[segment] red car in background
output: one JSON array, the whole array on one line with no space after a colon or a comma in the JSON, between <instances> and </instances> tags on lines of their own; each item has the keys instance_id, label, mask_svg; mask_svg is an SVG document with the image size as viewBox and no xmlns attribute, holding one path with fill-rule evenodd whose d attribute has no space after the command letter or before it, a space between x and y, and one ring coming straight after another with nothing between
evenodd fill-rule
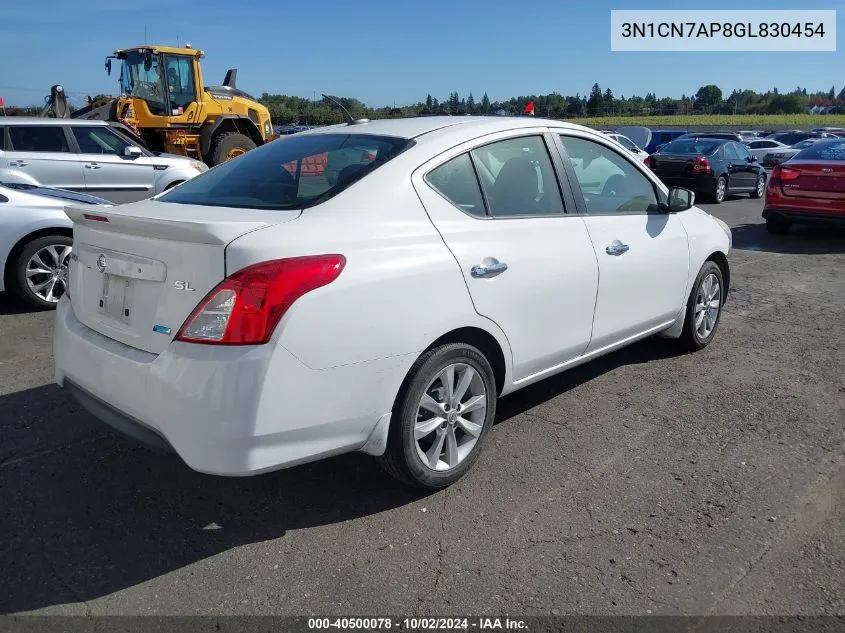
<instances>
[{"instance_id":1,"label":"red car in background","mask_svg":"<svg viewBox=\"0 0 845 633\"><path fill-rule=\"evenodd\" d=\"M819 141L803 150L787 161L776 166L773 170L766 189L764 209L762 213L769 233L782 234L787 232L792 224L807 223L837 223L845 226L845 139L833 138Z\"/></svg>"}]
</instances>

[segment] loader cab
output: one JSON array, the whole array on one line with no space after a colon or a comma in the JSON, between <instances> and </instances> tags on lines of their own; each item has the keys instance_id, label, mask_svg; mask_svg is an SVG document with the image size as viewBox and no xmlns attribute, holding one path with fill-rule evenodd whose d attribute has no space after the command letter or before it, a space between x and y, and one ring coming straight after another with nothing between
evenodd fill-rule
<instances>
[{"instance_id":1,"label":"loader cab","mask_svg":"<svg viewBox=\"0 0 845 633\"><path fill-rule=\"evenodd\" d=\"M129 98L142 100L152 116L169 117L180 117L188 110L190 105L199 102L199 92L201 80L195 54L183 54L161 51L154 48L138 48L117 51L115 57L121 61L121 67L119 80L122 94ZM109 60L105 68L110 69L111 64Z\"/></svg>"}]
</instances>

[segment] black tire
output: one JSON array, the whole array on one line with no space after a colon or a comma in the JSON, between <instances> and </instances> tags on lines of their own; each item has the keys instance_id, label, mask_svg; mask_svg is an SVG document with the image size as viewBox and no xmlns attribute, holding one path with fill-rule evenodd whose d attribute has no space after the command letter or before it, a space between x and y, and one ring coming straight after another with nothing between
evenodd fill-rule
<instances>
[{"instance_id":1,"label":"black tire","mask_svg":"<svg viewBox=\"0 0 845 633\"><path fill-rule=\"evenodd\" d=\"M175 181L173 182L168 184L164 189L164 191L167 191L181 184L186 181Z\"/></svg>"},{"instance_id":2,"label":"black tire","mask_svg":"<svg viewBox=\"0 0 845 633\"><path fill-rule=\"evenodd\" d=\"M497 395L495 376L488 360L477 348L466 344L450 343L435 348L422 355L413 365L395 401L385 454L377 458L384 469L397 480L414 487L431 491L438 490L450 486L466 474L477 458L483 446L484 441L494 421ZM478 439L468 454L454 467L445 471L437 471L424 464L418 453L414 433L420 402L427 388L446 367L456 363L468 364L483 381L486 409Z\"/></svg>"},{"instance_id":3,"label":"black tire","mask_svg":"<svg viewBox=\"0 0 845 633\"><path fill-rule=\"evenodd\" d=\"M727 194L727 180L724 176L720 176L717 180L715 188L711 196L712 202L716 204L721 204L724 200ZM720 198L720 183L723 183L722 193Z\"/></svg>"},{"instance_id":4,"label":"black tire","mask_svg":"<svg viewBox=\"0 0 845 633\"><path fill-rule=\"evenodd\" d=\"M218 135L214 138L209 156L210 158L209 167L215 166L229 159L230 153L236 150L242 150L246 152L256 148L256 144L251 138L244 134L237 132L226 132Z\"/></svg>"},{"instance_id":5,"label":"black tire","mask_svg":"<svg viewBox=\"0 0 845 633\"><path fill-rule=\"evenodd\" d=\"M57 298L55 302L46 301L30 289L27 283L27 272L28 264L33 256L39 251L50 246L67 247L72 246L72 239L63 235L48 235L37 238L26 244L20 252L14 263L14 290L26 303L35 308L43 310L55 309L59 299L64 292L64 281L56 284L56 293ZM41 277L35 277L34 281L41 280ZM54 263L45 261L48 266Z\"/></svg>"},{"instance_id":6,"label":"black tire","mask_svg":"<svg viewBox=\"0 0 845 633\"><path fill-rule=\"evenodd\" d=\"M778 217L770 217L766 219L766 229L770 234L779 235L783 235L789 232L791 226L791 222Z\"/></svg>"},{"instance_id":7,"label":"black tire","mask_svg":"<svg viewBox=\"0 0 845 633\"><path fill-rule=\"evenodd\" d=\"M766 174L761 174L758 178L756 182L755 190L750 193L750 197L753 199L757 199L762 198L765 192L766 180Z\"/></svg>"},{"instance_id":8,"label":"black tire","mask_svg":"<svg viewBox=\"0 0 845 633\"><path fill-rule=\"evenodd\" d=\"M715 337L721 320L725 298L725 288L722 271L714 261L707 261L700 270L693 285L687 301L684 328L678 342L684 351L698 351L710 344ZM696 311L696 305L702 292L702 282L712 273L718 281L720 290L718 312L715 319L715 323L707 336L702 336L697 330L695 323Z\"/></svg>"}]
</instances>

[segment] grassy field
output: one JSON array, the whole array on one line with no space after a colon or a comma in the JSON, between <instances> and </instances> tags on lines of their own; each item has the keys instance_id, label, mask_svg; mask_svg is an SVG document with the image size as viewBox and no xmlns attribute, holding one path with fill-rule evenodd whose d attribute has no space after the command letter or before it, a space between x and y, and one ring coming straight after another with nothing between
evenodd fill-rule
<instances>
[{"instance_id":1,"label":"grassy field","mask_svg":"<svg viewBox=\"0 0 845 633\"><path fill-rule=\"evenodd\" d=\"M714 126L741 129L761 129L778 128L811 129L815 127L845 127L845 115L825 115L792 114L788 115L700 115L609 117L579 118L566 119L567 121L596 128L609 129L625 125L641 125L653 128L683 129L688 126Z\"/></svg>"}]
</instances>

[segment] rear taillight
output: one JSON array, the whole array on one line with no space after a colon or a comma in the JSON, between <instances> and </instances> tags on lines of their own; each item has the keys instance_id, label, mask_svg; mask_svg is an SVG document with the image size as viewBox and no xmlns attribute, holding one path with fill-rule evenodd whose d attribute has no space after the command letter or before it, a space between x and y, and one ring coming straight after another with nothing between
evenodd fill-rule
<instances>
[{"instance_id":1,"label":"rear taillight","mask_svg":"<svg viewBox=\"0 0 845 633\"><path fill-rule=\"evenodd\" d=\"M701 173L708 174L712 173L712 169L710 163L704 156L699 156L695 158L692 169L694 173Z\"/></svg>"},{"instance_id":2,"label":"rear taillight","mask_svg":"<svg viewBox=\"0 0 845 633\"><path fill-rule=\"evenodd\" d=\"M644 165L650 168L652 168L653 164L653 160L651 156L647 156L644 161Z\"/></svg>"},{"instance_id":3,"label":"rear taillight","mask_svg":"<svg viewBox=\"0 0 845 633\"><path fill-rule=\"evenodd\" d=\"M795 180L798 179L801 173L800 170L793 169L779 165L777 165L772 172L772 179L775 180L775 179L783 181Z\"/></svg>"},{"instance_id":4,"label":"rear taillight","mask_svg":"<svg viewBox=\"0 0 845 633\"><path fill-rule=\"evenodd\" d=\"M250 266L234 273L212 290L194 310L176 335L176 340L193 343L228 345L254 345L268 342L280 320L295 301L307 293L330 283L340 275L346 263L345 256L333 254L273 260Z\"/></svg>"}]
</instances>

